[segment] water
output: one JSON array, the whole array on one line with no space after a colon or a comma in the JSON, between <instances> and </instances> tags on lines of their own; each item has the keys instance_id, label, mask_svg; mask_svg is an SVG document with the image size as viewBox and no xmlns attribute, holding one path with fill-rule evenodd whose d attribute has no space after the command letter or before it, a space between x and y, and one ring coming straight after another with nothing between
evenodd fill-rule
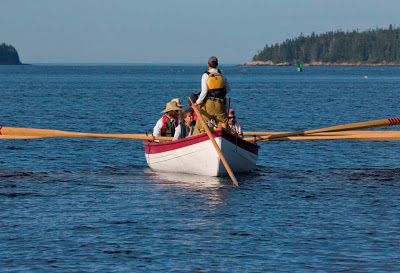
<instances>
[{"instance_id":1,"label":"water","mask_svg":"<svg viewBox=\"0 0 400 273\"><path fill-rule=\"evenodd\" d=\"M400 142L331 141L262 143L256 170L249 174L237 176L240 188L233 188L229 178L221 178L155 173L147 167L141 141L110 139L38 139L34 140L0 140L0 272L132 272L136 271L157 272L308 272L313 271L400 272ZM206 68L200 65L36 65L32 66L0 66L0 126L46 128L74 131L110 133L143 133L151 131L167 101L177 96L186 104L188 95L199 90L201 74ZM334 125L395 117L399 117L400 68L306 67L301 74L293 67L249 67L223 66L233 89L231 93L232 105L244 129L250 131L287 131L320 128Z\"/></svg>"}]
</instances>

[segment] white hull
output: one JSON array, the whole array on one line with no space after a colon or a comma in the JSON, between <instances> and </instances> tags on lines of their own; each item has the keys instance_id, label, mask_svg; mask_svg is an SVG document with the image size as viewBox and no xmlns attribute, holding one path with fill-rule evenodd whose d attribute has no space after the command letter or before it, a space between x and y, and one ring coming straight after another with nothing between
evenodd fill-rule
<instances>
[{"instance_id":1,"label":"white hull","mask_svg":"<svg viewBox=\"0 0 400 273\"><path fill-rule=\"evenodd\" d=\"M221 161L213 145L206 134L205 137L203 135L193 137L178 141L183 141L179 147L165 151L152 152L151 147L146 148L146 159L148 164L152 170L162 172L184 173L211 176L221 176L227 174L226 170ZM219 132L219 136L215 136L215 139L226 159L230 167L234 173L239 173L251 171L255 166L258 155L254 153L254 146L257 147L258 154L258 145L252 144L253 151L246 150L246 144L242 144L241 147L235 144L239 141L244 142L240 139L234 139L236 143L232 143L232 136L229 141L223 136L227 134ZM145 145L164 145L169 143L145 143ZM190 143L191 138L198 139L193 144ZM199 137L204 138L199 143Z\"/></svg>"}]
</instances>

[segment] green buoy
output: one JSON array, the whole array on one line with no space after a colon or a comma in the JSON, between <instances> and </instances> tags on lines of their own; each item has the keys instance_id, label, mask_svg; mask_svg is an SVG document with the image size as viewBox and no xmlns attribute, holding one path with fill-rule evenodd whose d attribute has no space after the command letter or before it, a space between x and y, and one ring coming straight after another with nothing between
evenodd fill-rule
<instances>
[{"instance_id":1,"label":"green buoy","mask_svg":"<svg viewBox=\"0 0 400 273\"><path fill-rule=\"evenodd\" d=\"M302 72L303 67L301 63L298 62L297 65L297 70L298 72Z\"/></svg>"}]
</instances>

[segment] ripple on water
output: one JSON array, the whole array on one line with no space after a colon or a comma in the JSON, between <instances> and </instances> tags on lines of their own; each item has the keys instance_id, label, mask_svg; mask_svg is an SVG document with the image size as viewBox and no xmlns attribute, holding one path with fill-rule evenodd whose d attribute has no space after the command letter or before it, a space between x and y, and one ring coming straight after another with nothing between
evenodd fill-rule
<instances>
[{"instance_id":1,"label":"ripple on water","mask_svg":"<svg viewBox=\"0 0 400 273\"><path fill-rule=\"evenodd\" d=\"M248 174L237 174L240 188L234 188L229 177L218 178L152 172L147 166L141 141L109 139L39 139L0 141L0 272L170 272L337 272L400 272L400 246L400 195L399 142L359 142L355 141L262 143L256 169ZM189 90L196 90L204 66L106 65L76 66L34 65L17 67L1 66L2 126L61 129L80 132L150 133L166 104L173 96L185 101ZM251 131L293 131L395 116L399 112L396 98L400 85L399 68L336 68L310 67L298 74L290 67L249 67L245 75L238 66L223 66L232 86L232 104L244 129ZM359 78L368 73L368 81Z\"/></svg>"}]
</instances>

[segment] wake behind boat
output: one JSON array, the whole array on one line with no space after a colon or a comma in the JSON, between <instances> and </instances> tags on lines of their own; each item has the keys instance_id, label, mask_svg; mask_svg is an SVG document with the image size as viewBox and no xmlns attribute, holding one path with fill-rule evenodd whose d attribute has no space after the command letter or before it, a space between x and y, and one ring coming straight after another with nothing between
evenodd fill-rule
<instances>
[{"instance_id":1,"label":"wake behind boat","mask_svg":"<svg viewBox=\"0 0 400 273\"><path fill-rule=\"evenodd\" d=\"M220 158L207 134L203 133L195 136L168 142L154 142L144 141L146 160L150 168L156 171L194 174L212 176L222 176L228 174ZM255 168L259 146L252 142L246 141L237 136L221 130L214 130L212 134L233 172L238 173L248 172Z\"/></svg>"}]
</instances>

